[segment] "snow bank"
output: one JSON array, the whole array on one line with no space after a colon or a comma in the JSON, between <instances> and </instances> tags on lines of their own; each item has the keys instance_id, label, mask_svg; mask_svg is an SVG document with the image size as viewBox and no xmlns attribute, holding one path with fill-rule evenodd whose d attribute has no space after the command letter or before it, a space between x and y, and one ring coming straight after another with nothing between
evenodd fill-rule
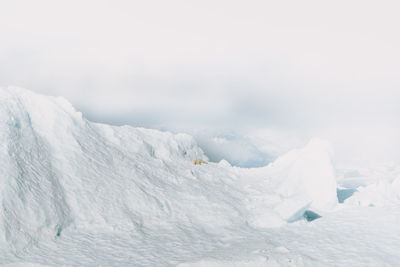
<instances>
[{"instance_id":1,"label":"snow bank","mask_svg":"<svg viewBox=\"0 0 400 267\"><path fill-rule=\"evenodd\" d=\"M3 208L0 214L0 243L7 244L12 251L20 251L30 244L60 236L77 228L125 230L138 231L144 227L151 229L166 227L174 228L177 221L189 227L193 224L210 221L213 217L220 224L230 224L230 216L237 213L237 209L228 204L212 206L213 198L206 198L195 178L196 173L190 171L192 158L207 159L192 137L184 134L175 135L170 133L130 127L115 127L87 122L67 101L60 98L41 96L19 88L0 89L0 138L1 142L0 159L0 204ZM228 199L232 196L223 196L226 190L221 189L215 194L215 198Z\"/></svg>"},{"instance_id":2,"label":"snow bank","mask_svg":"<svg viewBox=\"0 0 400 267\"><path fill-rule=\"evenodd\" d=\"M38 95L20 88L0 89L0 223L0 262L11 263L24 259L28 262L50 265L126 265L133 264L139 266L169 266L184 262L194 262L208 253L225 246L231 241L257 236L256 227L277 227L297 219L309 208L315 211L327 211L336 205L336 185L330 158L330 147L325 141L314 140L304 148L291 151L266 167L250 169L235 168L223 160L220 164L193 165L191 161L196 158L208 160L192 137L185 134L176 134L126 126L117 127L89 122L64 99ZM73 257L62 257L65 253Z\"/></svg>"}]
</instances>

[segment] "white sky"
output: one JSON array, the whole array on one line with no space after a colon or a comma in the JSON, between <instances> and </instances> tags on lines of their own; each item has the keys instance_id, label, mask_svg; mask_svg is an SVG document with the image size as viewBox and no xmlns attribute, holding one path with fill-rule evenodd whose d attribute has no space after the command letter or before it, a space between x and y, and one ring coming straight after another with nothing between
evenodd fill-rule
<instances>
[{"instance_id":1,"label":"white sky","mask_svg":"<svg viewBox=\"0 0 400 267\"><path fill-rule=\"evenodd\" d=\"M52 0L5 0L0 2L0 86L16 85L42 93L64 96L93 120L119 124L124 123L152 127L181 128L219 128L249 131L272 127L305 136L322 135L347 148L365 149L366 144L376 146L374 152L385 154L390 149L397 150L395 142L399 133L400 65L400 4L396 1L256 1L252 0L242 1L209 0L195 1L131 1L115 0L111 1L77 0L62 1Z\"/></svg>"}]
</instances>

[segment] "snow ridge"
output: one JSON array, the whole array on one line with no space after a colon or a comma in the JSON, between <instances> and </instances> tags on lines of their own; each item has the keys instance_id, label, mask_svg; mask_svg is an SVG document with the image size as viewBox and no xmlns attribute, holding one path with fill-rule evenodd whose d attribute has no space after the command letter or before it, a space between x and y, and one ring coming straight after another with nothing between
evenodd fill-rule
<instances>
[{"instance_id":1,"label":"snow ridge","mask_svg":"<svg viewBox=\"0 0 400 267\"><path fill-rule=\"evenodd\" d=\"M0 262L7 263L22 261L53 265L113 265L166 266L195 261L233 242L244 239L259 241L261 229L281 226L300 219L307 208L322 212L334 209L337 203L335 178L330 159L331 154L329 145L325 141L314 140L303 149L290 152L264 168L246 169L232 167L225 162L195 166L190 162L196 158L208 160L191 136L127 126L117 127L89 122L64 99L39 95L20 88L10 87L0 90L0 138L1 142L0 159Z\"/></svg>"}]
</instances>

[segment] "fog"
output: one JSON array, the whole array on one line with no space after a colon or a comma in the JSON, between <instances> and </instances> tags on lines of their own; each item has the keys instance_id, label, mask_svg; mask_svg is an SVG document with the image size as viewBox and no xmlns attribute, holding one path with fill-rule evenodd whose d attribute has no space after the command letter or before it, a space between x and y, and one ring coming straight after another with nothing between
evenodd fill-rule
<instances>
[{"instance_id":1,"label":"fog","mask_svg":"<svg viewBox=\"0 0 400 267\"><path fill-rule=\"evenodd\" d=\"M293 147L299 146L316 136L330 140L336 149L338 159L374 162L378 160L397 161L400 157L398 152L400 81L400 37L397 33L400 20L398 13L400 5L395 1L214 1L93 1L7 0L0 3L0 86L16 85L41 93L63 96L68 99L91 120L119 125L126 124L176 131L188 132L196 136L214 161L225 158L238 165L253 166L266 164L270 159Z\"/></svg>"}]
</instances>

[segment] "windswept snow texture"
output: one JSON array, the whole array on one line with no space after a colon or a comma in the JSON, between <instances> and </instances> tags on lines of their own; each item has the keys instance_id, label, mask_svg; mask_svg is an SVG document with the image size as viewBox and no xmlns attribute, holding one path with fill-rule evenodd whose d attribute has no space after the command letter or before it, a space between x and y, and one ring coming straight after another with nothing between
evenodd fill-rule
<instances>
[{"instance_id":1,"label":"windswept snow texture","mask_svg":"<svg viewBox=\"0 0 400 267\"><path fill-rule=\"evenodd\" d=\"M249 169L233 167L226 161L193 166L192 159L208 160L191 136L125 126L117 127L88 122L64 99L38 95L20 88L7 88L0 91L0 263L6 266L260 266L388 266L399 263L400 230L397 226L398 209L391 208L389 215L385 210L350 205L346 210L338 206L335 172L331 162L332 150L327 142L315 138L304 148L291 151L265 167ZM317 214L323 217L311 222L305 221L306 214Z\"/></svg>"}]
</instances>

